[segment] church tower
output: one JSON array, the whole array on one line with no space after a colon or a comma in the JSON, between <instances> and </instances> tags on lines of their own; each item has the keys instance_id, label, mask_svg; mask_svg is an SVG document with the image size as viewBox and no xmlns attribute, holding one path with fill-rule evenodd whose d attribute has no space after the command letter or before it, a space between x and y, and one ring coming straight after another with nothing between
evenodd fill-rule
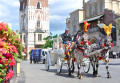
<instances>
[{"instance_id":1,"label":"church tower","mask_svg":"<svg viewBox=\"0 0 120 83\"><path fill-rule=\"evenodd\" d=\"M30 50L33 49L40 48L42 48L40 47L44 45L46 41L42 39L45 38L43 37L49 36L49 7L48 0L19 0L20 2L19 18L19 29L21 36L20 36L22 40L22 43L25 49L26 50L24 50L28 57L29 60L29 55L28 55Z\"/></svg>"}]
</instances>

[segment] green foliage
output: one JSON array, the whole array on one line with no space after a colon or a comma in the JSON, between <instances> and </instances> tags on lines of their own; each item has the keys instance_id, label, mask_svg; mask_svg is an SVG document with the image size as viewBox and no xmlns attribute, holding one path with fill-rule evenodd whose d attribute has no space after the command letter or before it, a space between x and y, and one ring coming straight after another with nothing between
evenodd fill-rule
<instances>
[{"instance_id":1,"label":"green foliage","mask_svg":"<svg viewBox=\"0 0 120 83\"><path fill-rule=\"evenodd\" d=\"M57 35L53 35L50 31L50 36L45 37L44 40L46 40L46 44L40 48L49 48L47 47L52 48L53 46L53 38L57 38L58 35L56 34Z\"/></svg>"},{"instance_id":2,"label":"green foliage","mask_svg":"<svg viewBox=\"0 0 120 83\"><path fill-rule=\"evenodd\" d=\"M118 29L118 33L120 36L120 18L119 18L115 21L116 23L116 29Z\"/></svg>"}]
</instances>

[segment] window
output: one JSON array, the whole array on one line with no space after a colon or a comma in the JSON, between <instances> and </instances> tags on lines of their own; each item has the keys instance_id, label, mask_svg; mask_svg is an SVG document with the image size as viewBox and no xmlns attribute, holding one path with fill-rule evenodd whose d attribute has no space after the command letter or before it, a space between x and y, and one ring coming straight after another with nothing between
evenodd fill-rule
<instances>
[{"instance_id":1,"label":"window","mask_svg":"<svg viewBox=\"0 0 120 83\"><path fill-rule=\"evenodd\" d=\"M40 28L40 21L38 19L37 24L37 28Z\"/></svg>"},{"instance_id":2,"label":"window","mask_svg":"<svg viewBox=\"0 0 120 83\"><path fill-rule=\"evenodd\" d=\"M24 44L25 42L25 34L23 38L24 38Z\"/></svg>"},{"instance_id":3,"label":"window","mask_svg":"<svg viewBox=\"0 0 120 83\"><path fill-rule=\"evenodd\" d=\"M37 9L40 9L41 8L40 4L41 5L39 1L37 4Z\"/></svg>"},{"instance_id":4,"label":"window","mask_svg":"<svg viewBox=\"0 0 120 83\"><path fill-rule=\"evenodd\" d=\"M42 41L42 34L38 34L38 41Z\"/></svg>"}]
</instances>

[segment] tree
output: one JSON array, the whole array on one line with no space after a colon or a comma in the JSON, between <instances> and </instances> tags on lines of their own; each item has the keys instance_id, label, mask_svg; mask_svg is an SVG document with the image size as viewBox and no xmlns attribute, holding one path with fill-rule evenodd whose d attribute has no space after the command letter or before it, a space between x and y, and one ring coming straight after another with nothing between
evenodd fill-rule
<instances>
[{"instance_id":1,"label":"tree","mask_svg":"<svg viewBox=\"0 0 120 83\"><path fill-rule=\"evenodd\" d=\"M50 31L50 35L44 38L45 41L46 39L46 44L41 48L49 48L47 47L52 48L53 46L53 38L57 38L59 36L56 34L57 35L53 35Z\"/></svg>"}]
</instances>

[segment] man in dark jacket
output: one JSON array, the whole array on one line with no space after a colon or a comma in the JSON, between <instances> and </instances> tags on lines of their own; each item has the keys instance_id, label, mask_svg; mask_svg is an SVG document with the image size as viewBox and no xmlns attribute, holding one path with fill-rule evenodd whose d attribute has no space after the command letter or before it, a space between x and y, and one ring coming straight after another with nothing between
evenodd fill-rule
<instances>
[{"instance_id":1,"label":"man in dark jacket","mask_svg":"<svg viewBox=\"0 0 120 83\"><path fill-rule=\"evenodd\" d=\"M76 40L79 39L81 35L81 31L78 31L76 35L74 35L73 43L74 42L78 41Z\"/></svg>"},{"instance_id":2,"label":"man in dark jacket","mask_svg":"<svg viewBox=\"0 0 120 83\"><path fill-rule=\"evenodd\" d=\"M65 33L62 34L62 36L63 44L67 44L67 41L72 41L72 38L69 32L69 29L65 29Z\"/></svg>"}]
</instances>

